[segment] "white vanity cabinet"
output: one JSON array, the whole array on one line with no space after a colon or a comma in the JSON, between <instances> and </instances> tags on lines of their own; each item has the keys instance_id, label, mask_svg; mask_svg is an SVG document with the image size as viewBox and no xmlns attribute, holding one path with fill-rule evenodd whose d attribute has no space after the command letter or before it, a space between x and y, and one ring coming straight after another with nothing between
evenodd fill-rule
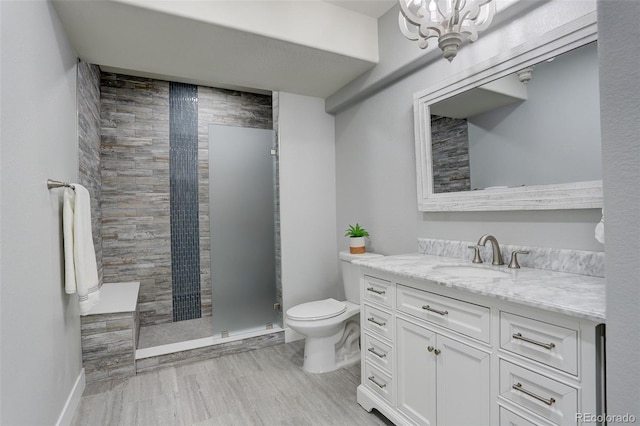
<instances>
[{"instance_id":1,"label":"white vanity cabinet","mask_svg":"<svg viewBox=\"0 0 640 426\"><path fill-rule=\"evenodd\" d=\"M490 423L490 353L475 348L458 339L450 338L408 321L398 318L397 323L397 353L398 359L396 384L397 388L397 409L403 414L419 425L469 425Z\"/></svg>"},{"instance_id":2,"label":"white vanity cabinet","mask_svg":"<svg viewBox=\"0 0 640 426\"><path fill-rule=\"evenodd\" d=\"M599 329L596 322L452 288L424 279L406 278L364 267L361 277L362 383L358 388L358 403L368 411L375 408L397 425L580 425L579 413L601 413L602 370L598 361Z\"/></svg>"}]
</instances>

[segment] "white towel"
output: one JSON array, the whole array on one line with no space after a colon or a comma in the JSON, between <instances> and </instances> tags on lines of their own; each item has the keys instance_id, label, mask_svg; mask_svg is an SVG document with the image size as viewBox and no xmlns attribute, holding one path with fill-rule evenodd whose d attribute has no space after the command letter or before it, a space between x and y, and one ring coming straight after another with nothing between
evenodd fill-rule
<instances>
[{"instance_id":1,"label":"white towel","mask_svg":"<svg viewBox=\"0 0 640 426\"><path fill-rule=\"evenodd\" d=\"M84 186L74 183L75 191L70 188L65 188L63 202L63 229L65 264L65 290L67 294L72 294L77 292L79 296L80 314L85 316L99 301L99 284L96 261L91 229L90 194Z\"/></svg>"}]
</instances>

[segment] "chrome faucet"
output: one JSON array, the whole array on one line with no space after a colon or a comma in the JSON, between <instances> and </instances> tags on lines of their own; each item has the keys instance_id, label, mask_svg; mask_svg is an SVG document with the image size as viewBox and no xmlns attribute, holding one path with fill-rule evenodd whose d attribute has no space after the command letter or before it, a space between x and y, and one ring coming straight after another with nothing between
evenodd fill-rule
<instances>
[{"instance_id":1,"label":"chrome faucet","mask_svg":"<svg viewBox=\"0 0 640 426\"><path fill-rule=\"evenodd\" d=\"M492 246L493 256L492 265L504 265L504 261L503 261L498 242L494 236L488 234L484 234L479 240L477 244L479 246L485 246L486 242L490 241Z\"/></svg>"}]
</instances>

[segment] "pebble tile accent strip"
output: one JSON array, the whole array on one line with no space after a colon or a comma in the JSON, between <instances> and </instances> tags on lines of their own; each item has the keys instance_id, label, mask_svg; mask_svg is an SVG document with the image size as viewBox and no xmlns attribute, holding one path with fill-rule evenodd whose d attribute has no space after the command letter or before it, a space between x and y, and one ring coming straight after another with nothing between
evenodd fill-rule
<instances>
[{"instance_id":1,"label":"pebble tile accent strip","mask_svg":"<svg viewBox=\"0 0 640 426\"><path fill-rule=\"evenodd\" d=\"M170 125L169 129L170 188L171 268L172 281L173 321L189 320L201 317L200 283L200 267L198 185L198 88L194 85L170 82L169 97Z\"/></svg>"}]
</instances>

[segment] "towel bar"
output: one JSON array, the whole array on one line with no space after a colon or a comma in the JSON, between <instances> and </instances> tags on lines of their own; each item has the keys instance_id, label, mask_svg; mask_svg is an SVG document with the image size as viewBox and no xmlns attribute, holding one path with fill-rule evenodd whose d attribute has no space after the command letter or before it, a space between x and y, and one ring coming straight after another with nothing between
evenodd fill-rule
<instances>
[{"instance_id":1,"label":"towel bar","mask_svg":"<svg viewBox=\"0 0 640 426\"><path fill-rule=\"evenodd\" d=\"M75 186L72 185L66 182L56 181L48 178L47 183L47 188L50 190L55 188L68 187L74 190L75 190Z\"/></svg>"}]
</instances>

